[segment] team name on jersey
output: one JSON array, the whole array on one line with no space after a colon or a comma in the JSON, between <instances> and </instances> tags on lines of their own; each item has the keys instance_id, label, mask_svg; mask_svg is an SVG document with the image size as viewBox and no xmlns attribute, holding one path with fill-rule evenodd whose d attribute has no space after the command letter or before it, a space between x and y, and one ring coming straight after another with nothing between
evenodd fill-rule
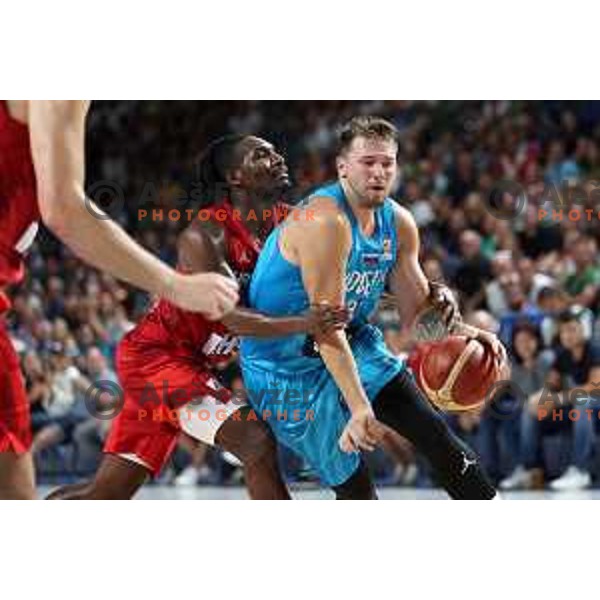
<instances>
[{"instance_id":1,"label":"team name on jersey","mask_svg":"<svg viewBox=\"0 0 600 600\"><path fill-rule=\"evenodd\" d=\"M385 271L379 270L374 271L368 271L364 272L360 271L352 271L346 274L345 279L345 291L348 293L354 293L363 296L369 296L374 288L376 288L384 283L386 276Z\"/></svg>"}]
</instances>

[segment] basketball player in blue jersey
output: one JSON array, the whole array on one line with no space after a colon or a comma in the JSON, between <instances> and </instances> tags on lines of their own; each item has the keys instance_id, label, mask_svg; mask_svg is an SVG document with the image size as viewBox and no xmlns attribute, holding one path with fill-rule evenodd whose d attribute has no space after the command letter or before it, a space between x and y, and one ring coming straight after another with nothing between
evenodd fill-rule
<instances>
[{"instance_id":1,"label":"basketball player in blue jersey","mask_svg":"<svg viewBox=\"0 0 600 600\"><path fill-rule=\"evenodd\" d=\"M338 499L368 499L377 497L360 451L373 449L381 437L381 422L410 440L430 462L436 479L454 499L492 499L497 495L474 454L452 432L417 387L404 364L387 350L380 331L368 322L388 282L404 324L412 322L426 306L436 305L452 328L460 322L457 305L449 289L427 281L419 265L419 233L410 213L388 197L397 173L398 136L394 125L375 117L355 117L341 130L337 160L338 182L319 189L301 204L298 212L269 236L254 272L249 291L249 306L267 314L280 316L301 313L311 305L348 306L353 316L347 331L336 331L313 337L302 334L268 340L246 337L241 346L242 369L252 404L268 422L279 441L304 458L315 469L323 483L333 488ZM470 334L498 348L496 338L478 330Z\"/></svg>"}]
</instances>

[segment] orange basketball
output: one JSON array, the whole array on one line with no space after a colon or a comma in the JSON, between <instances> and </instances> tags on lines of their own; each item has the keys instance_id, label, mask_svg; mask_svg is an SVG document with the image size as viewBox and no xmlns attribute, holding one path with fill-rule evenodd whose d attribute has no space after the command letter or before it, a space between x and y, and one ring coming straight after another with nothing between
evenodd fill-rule
<instances>
[{"instance_id":1,"label":"orange basketball","mask_svg":"<svg viewBox=\"0 0 600 600\"><path fill-rule=\"evenodd\" d=\"M474 409L482 405L491 387L500 377L493 351L478 341L461 336L451 336L439 341L420 344L410 356L409 364L420 387L432 402L443 410L454 411L462 411Z\"/></svg>"}]
</instances>

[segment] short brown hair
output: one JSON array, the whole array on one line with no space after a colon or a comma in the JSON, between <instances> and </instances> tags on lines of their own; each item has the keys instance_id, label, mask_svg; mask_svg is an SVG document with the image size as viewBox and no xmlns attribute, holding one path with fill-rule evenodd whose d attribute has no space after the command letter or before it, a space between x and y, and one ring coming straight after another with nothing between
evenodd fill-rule
<instances>
[{"instance_id":1,"label":"short brown hair","mask_svg":"<svg viewBox=\"0 0 600 600\"><path fill-rule=\"evenodd\" d=\"M399 146L399 133L396 127L390 122L382 118L373 116L356 116L344 124L339 132L338 139L338 155L348 150L354 139L361 136L369 139L378 138L392 141Z\"/></svg>"}]
</instances>

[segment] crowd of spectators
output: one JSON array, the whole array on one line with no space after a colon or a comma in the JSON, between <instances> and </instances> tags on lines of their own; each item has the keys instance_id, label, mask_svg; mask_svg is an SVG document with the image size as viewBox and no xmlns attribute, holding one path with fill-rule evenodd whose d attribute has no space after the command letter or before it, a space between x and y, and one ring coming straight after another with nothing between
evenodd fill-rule
<instances>
[{"instance_id":1,"label":"crowd of spectators","mask_svg":"<svg viewBox=\"0 0 600 600\"><path fill-rule=\"evenodd\" d=\"M208 140L228 132L256 133L272 141L287 156L295 186L294 195L335 176L334 157L337 125L355 114L376 114L390 119L401 132L400 175L394 196L412 211L421 232L423 268L429 278L448 282L458 293L465 318L498 332L513 357L513 377L529 396L540 390L548 373L563 375L557 390L586 384L596 359L595 339L600 337L600 265L597 254L600 226L595 190L600 184L600 102L416 101L189 102L109 101L93 103L88 123L87 185L100 204L145 246L165 260L173 263L176 234L186 223L168 219L139 219L139 208L180 208L194 181L195 160ZM77 476L95 467L110 422L91 414L82 397L93 381L116 380L113 361L116 345L148 306L147 296L81 264L43 228L30 253L28 278L12 295L15 306L8 317L10 331L22 360L33 412L34 450L42 476ZM492 476L506 487L529 485L563 474L574 488L588 486L594 473L596 424L565 419L563 427L534 427L522 402L505 420L492 410L447 417L458 432L476 446ZM234 459L190 445L186 442L163 478L181 483L234 480L238 475ZM391 440L389 458L377 453L373 459L376 474L390 482L412 484L426 481L426 471L403 440ZM386 308L376 315L391 348L400 355L411 349L394 312ZM498 183L507 180L518 183L527 200L511 213L517 198ZM574 321L580 340L571 354L561 329ZM289 477L306 477L305 467L286 454L283 459ZM233 364L223 370L228 385L243 385ZM112 186L125 201L119 202L104 192Z\"/></svg>"}]
</instances>

